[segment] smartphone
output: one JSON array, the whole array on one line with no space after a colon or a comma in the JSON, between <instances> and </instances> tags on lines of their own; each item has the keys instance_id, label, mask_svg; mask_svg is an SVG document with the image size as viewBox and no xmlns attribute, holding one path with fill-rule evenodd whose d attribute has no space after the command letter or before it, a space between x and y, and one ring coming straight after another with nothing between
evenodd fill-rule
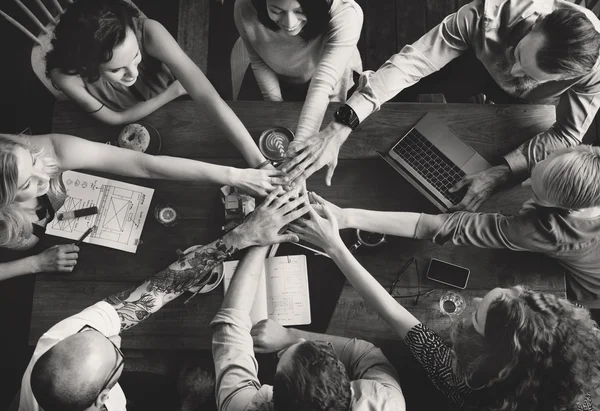
<instances>
[{"instance_id":1,"label":"smartphone","mask_svg":"<svg viewBox=\"0 0 600 411\"><path fill-rule=\"evenodd\" d=\"M466 268L437 259L432 258L429 264L426 276L430 280L442 283L446 285L462 289L466 288L468 280L470 274L470 270Z\"/></svg>"}]
</instances>

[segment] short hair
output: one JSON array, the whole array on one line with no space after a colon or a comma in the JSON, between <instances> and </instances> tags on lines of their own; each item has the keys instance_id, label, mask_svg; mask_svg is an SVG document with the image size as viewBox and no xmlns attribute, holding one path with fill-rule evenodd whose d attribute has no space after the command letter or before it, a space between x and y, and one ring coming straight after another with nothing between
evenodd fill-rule
<instances>
[{"instance_id":1,"label":"short hair","mask_svg":"<svg viewBox=\"0 0 600 411\"><path fill-rule=\"evenodd\" d=\"M53 69L58 69L65 74L72 75L79 75L88 82L95 82L100 76L99 66L112 59L114 49L124 41L128 28L135 32L133 18L138 17L139 13L133 6L122 0L78 0L66 8L54 30L54 37L52 41L52 49L46 54L46 74L50 79L50 74Z\"/></svg>"},{"instance_id":2,"label":"short hair","mask_svg":"<svg viewBox=\"0 0 600 411\"><path fill-rule=\"evenodd\" d=\"M596 396L600 384L600 331L588 311L552 294L536 292L516 285L490 303L486 318L484 337L475 331L470 316L454 323L451 334L456 374L475 390L467 409L503 411L556 411L575 408L587 395Z\"/></svg>"},{"instance_id":3,"label":"short hair","mask_svg":"<svg viewBox=\"0 0 600 411\"><path fill-rule=\"evenodd\" d=\"M555 207L571 210L600 206L600 148L587 145L580 145L556 152L545 160L547 164L541 176L541 187L544 192L544 196L552 202Z\"/></svg>"},{"instance_id":4,"label":"short hair","mask_svg":"<svg viewBox=\"0 0 600 411\"><path fill-rule=\"evenodd\" d=\"M289 364L283 369L278 370L274 377L273 392L274 410L279 411L346 411L350 410L351 396L350 380L344 366L332 350L327 349L312 341L307 341L300 344L294 352Z\"/></svg>"},{"instance_id":5,"label":"short hair","mask_svg":"<svg viewBox=\"0 0 600 411\"><path fill-rule=\"evenodd\" d=\"M330 22L330 11L332 0L298 0L299 3L307 19L306 24L299 35L306 41L310 40L325 32ZM257 12L259 22L268 28L274 31L278 31L282 29L269 17L267 9L266 0L251 0L254 7Z\"/></svg>"},{"instance_id":6,"label":"short hair","mask_svg":"<svg viewBox=\"0 0 600 411\"><path fill-rule=\"evenodd\" d=\"M68 367L66 367L57 360L52 347L37 360L31 372L30 382L32 391L37 402L44 411L82 411L89 407L93 404L100 392L102 381L76 389L72 389L72 387L78 385L71 381L68 387L64 380L57 376L68 371Z\"/></svg>"},{"instance_id":7,"label":"short hair","mask_svg":"<svg viewBox=\"0 0 600 411\"><path fill-rule=\"evenodd\" d=\"M598 60L600 49L600 34L586 15L581 11L571 8L558 8L540 20L537 27L545 36L545 44L537 51L536 60L539 68L545 72L552 74L561 74L571 76L579 76L590 72Z\"/></svg>"}]
</instances>

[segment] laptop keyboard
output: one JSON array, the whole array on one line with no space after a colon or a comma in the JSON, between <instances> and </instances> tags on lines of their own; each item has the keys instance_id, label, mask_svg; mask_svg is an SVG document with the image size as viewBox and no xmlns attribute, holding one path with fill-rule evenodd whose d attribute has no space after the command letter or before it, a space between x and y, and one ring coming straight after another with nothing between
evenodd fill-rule
<instances>
[{"instance_id":1,"label":"laptop keyboard","mask_svg":"<svg viewBox=\"0 0 600 411\"><path fill-rule=\"evenodd\" d=\"M416 129L412 129L400 142L393 147L393 151L395 152L414 169L429 183L434 187L447 199L454 204L460 203L463 194L453 193L447 191L466 174L451 161Z\"/></svg>"}]
</instances>

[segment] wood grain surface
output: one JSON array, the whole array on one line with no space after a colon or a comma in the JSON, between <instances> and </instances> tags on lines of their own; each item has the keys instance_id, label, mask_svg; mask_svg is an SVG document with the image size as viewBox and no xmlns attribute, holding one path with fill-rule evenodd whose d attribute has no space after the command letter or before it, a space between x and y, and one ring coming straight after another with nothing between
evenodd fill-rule
<instances>
[{"instance_id":1,"label":"wood grain surface","mask_svg":"<svg viewBox=\"0 0 600 411\"><path fill-rule=\"evenodd\" d=\"M386 151L426 113L434 112L444 120L455 133L492 163L498 163L503 155L531 136L549 127L554 121L554 108L549 106L454 105L388 103L355 131L342 148L331 188L324 185L324 169L315 174L308 182L308 188L341 206L384 210L437 212L433 206L376 155L376 151ZM114 293L141 282L176 259L175 249L209 242L220 236L224 217L217 186L201 183L140 180L118 177L122 180L156 189L152 204L169 202L178 210L181 219L175 227L168 228L161 225L151 215L147 218L138 252L134 254L87 244L82 244L78 266L72 274L39 274L36 279L29 343L34 345L43 332L62 319ZM385 287L389 287L406 259L417 257L423 289L437 288L414 307L411 299L398 299L434 330L443 330L449 323L436 308L439 297L445 290L424 278L429 258L435 257L470 268L471 274L467 290L461 293L468 297L480 295L497 286L525 284L537 289L565 295L564 274L557 264L539 255L447 245L438 246L426 241L396 238L388 238L387 244L371 252L359 252L356 257ZM385 324L362 301L349 285L337 289L328 283L340 282L341 274L328 258L309 255L309 271L313 316L312 330L365 338L383 344L398 340ZM211 334L208 324L223 300L220 286L214 293L198 296L185 306L186 295L169 304L151 318L123 334L123 347L128 348L191 350L209 347ZM179 100L169 104L142 121L157 128L164 140L161 154L193 158L221 164L245 167L241 156L192 100ZM302 103L232 102L231 106L256 140L267 127L281 124L295 130ZM118 135L120 128L101 125L69 102L58 102L54 112L53 132L71 134L99 142L110 141ZM484 210L512 213L528 198L527 190L519 186L498 193L485 203ZM399 281L397 293L410 294L416 289L417 278L412 267ZM356 240L351 229L342 234L348 244ZM287 244L284 253L301 254L301 249ZM48 245L67 241L47 236ZM326 123L337 106L332 105L325 116Z\"/></svg>"}]
</instances>

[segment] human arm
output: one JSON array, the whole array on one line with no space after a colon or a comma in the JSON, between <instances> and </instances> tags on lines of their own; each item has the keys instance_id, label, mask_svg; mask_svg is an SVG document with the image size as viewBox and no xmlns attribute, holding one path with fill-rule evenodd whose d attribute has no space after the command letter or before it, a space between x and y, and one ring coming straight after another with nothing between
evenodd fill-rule
<instances>
[{"instance_id":1,"label":"human arm","mask_svg":"<svg viewBox=\"0 0 600 411\"><path fill-rule=\"evenodd\" d=\"M223 100L203 73L198 67L180 47L163 25L156 21L148 19L144 25L146 40L146 51L151 55L166 64L183 86L192 99L206 110L212 121L220 127L228 138L240 152L250 166L254 167L262 163L265 159L245 127L231 109Z\"/></svg>"},{"instance_id":2,"label":"human arm","mask_svg":"<svg viewBox=\"0 0 600 411\"><path fill-rule=\"evenodd\" d=\"M246 50L250 59L252 69L258 85L265 101L283 101L278 75L259 55L255 50L248 36L245 26L247 20L252 18L243 16L255 14L250 10L251 6L246 1L236 1L234 5L234 20L237 28Z\"/></svg>"},{"instance_id":3,"label":"human arm","mask_svg":"<svg viewBox=\"0 0 600 411\"><path fill-rule=\"evenodd\" d=\"M405 46L399 53L393 56L374 73L367 71L362 74L357 91L345 103L352 108L361 122L384 103L404 89L414 84L422 78L438 70L467 50L476 33L483 7L483 0L476 0L447 17L438 25L413 44ZM293 180L297 178L305 179L326 165L329 167L325 182L329 185L335 168L340 147L352 131L349 127L333 121L318 133L305 139L291 144L287 154L292 159L282 170L289 173Z\"/></svg>"},{"instance_id":4,"label":"human arm","mask_svg":"<svg viewBox=\"0 0 600 411\"><path fill-rule=\"evenodd\" d=\"M306 197L299 197L289 202L292 193L286 193L277 198L282 193L282 189L270 194L261 205L256 208L241 225L210 244L196 247L165 269L151 276L143 284L109 297L105 300L113 306L121 318L122 330L131 328L192 287L209 275L213 268L237 251L255 245L263 246L288 241L297 241L297 236L293 234L281 234L283 227L307 211Z\"/></svg>"},{"instance_id":5,"label":"human arm","mask_svg":"<svg viewBox=\"0 0 600 411\"><path fill-rule=\"evenodd\" d=\"M356 49L363 23L363 13L358 5L350 5L332 17L329 23L330 31L325 34L324 47L321 58L311 79L307 94L300 116L295 139L302 141L317 133L320 127L332 93L346 71L348 64Z\"/></svg>"},{"instance_id":6,"label":"human arm","mask_svg":"<svg viewBox=\"0 0 600 411\"><path fill-rule=\"evenodd\" d=\"M45 272L72 272L77 262L79 248L73 244L66 244L53 246L45 250L38 254L0 264L0 281L23 275Z\"/></svg>"},{"instance_id":7,"label":"human arm","mask_svg":"<svg viewBox=\"0 0 600 411\"><path fill-rule=\"evenodd\" d=\"M109 145L91 142L74 136L59 134L53 134L45 136L36 136L30 138L41 145L49 147L55 154L62 170L81 169L108 172L119 175L146 178L188 181L205 181L221 185L231 185L253 195L264 197L278 186L286 185L289 181L282 172L272 168L254 169L241 169L202 162L189 159L166 156L154 156Z\"/></svg>"},{"instance_id":8,"label":"human arm","mask_svg":"<svg viewBox=\"0 0 600 411\"><path fill-rule=\"evenodd\" d=\"M212 347L216 376L216 388L218 409L232 411L245 409L259 391L261 385L258 379L258 366L252 348L252 340L250 336L250 329L251 325L249 315L254 302L256 292L263 268L268 247L250 249L238 265L219 311L211 323L213 330L213 342Z\"/></svg>"},{"instance_id":9,"label":"human arm","mask_svg":"<svg viewBox=\"0 0 600 411\"><path fill-rule=\"evenodd\" d=\"M145 101L141 101L133 106L122 111L116 111L106 106L89 92L85 87L83 82L80 76L59 74L55 71L52 75L52 82L72 100L79 105L94 118L104 123L111 125L118 125L131 123L147 116L160 108L169 102L186 93L179 81L175 81L163 92Z\"/></svg>"}]
</instances>

